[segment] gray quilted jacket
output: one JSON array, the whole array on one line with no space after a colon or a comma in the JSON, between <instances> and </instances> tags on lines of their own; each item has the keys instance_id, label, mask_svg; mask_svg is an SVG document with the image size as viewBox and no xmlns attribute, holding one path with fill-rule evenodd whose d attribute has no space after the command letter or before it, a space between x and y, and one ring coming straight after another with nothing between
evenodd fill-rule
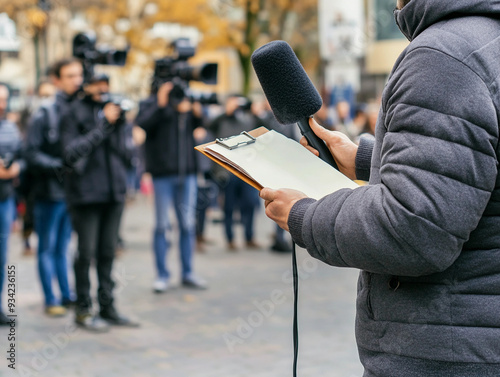
<instances>
[{"instance_id":1,"label":"gray quilted jacket","mask_svg":"<svg viewBox=\"0 0 500 377\"><path fill-rule=\"evenodd\" d=\"M356 327L357 342L366 377L456 376L465 377L500 376L500 178L499 174L500 68L500 0L412 0L403 10L395 12L398 25L411 42L396 63L384 91L371 164L370 185L353 190L340 190L318 201L304 199L295 204L288 219L292 238L313 256L333 266L357 268L361 270L358 288Z\"/></svg>"}]
</instances>

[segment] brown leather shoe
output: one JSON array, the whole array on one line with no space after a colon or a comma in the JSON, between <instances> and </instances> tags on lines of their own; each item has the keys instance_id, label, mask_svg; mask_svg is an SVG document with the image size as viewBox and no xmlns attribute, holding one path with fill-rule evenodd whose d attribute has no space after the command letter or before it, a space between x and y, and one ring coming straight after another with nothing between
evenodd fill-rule
<instances>
[{"instance_id":1,"label":"brown leather shoe","mask_svg":"<svg viewBox=\"0 0 500 377\"><path fill-rule=\"evenodd\" d=\"M45 313L50 317L61 317L66 315L67 314L67 310L64 306L58 305L50 305L52 306L47 306L45 309Z\"/></svg>"}]
</instances>

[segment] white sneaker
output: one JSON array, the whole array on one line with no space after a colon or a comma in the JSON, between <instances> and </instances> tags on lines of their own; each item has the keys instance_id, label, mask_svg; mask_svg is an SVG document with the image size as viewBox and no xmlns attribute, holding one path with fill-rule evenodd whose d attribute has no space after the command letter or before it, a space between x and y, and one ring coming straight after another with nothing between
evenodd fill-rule
<instances>
[{"instance_id":1,"label":"white sneaker","mask_svg":"<svg viewBox=\"0 0 500 377\"><path fill-rule=\"evenodd\" d=\"M153 287L153 291L156 293L164 293L169 288L169 284L167 279L158 279L154 282Z\"/></svg>"}]
</instances>

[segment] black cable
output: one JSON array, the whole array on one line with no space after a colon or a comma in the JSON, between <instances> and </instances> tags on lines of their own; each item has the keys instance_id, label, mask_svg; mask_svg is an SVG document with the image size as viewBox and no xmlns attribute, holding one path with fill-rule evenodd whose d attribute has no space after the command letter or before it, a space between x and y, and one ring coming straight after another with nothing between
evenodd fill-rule
<instances>
[{"instance_id":1,"label":"black cable","mask_svg":"<svg viewBox=\"0 0 500 377\"><path fill-rule=\"evenodd\" d=\"M294 308L293 331L294 354L293 371L293 377L297 376L298 351L299 350L298 345L298 273L296 255L296 246L293 242L292 251L292 264L293 280L294 302Z\"/></svg>"}]
</instances>

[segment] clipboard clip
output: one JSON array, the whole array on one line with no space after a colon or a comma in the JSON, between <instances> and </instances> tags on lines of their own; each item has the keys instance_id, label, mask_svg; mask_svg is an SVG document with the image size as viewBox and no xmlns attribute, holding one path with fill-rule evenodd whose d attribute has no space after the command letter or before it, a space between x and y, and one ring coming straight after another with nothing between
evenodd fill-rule
<instances>
[{"instance_id":1,"label":"clipboard clip","mask_svg":"<svg viewBox=\"0 0 500 377\"><path fill-rule=\"evenodd\" d=\"M244 131L241 134L225 138L217 138L216 143L230 150L233 150L256 142L256 138L251 135L248 132Z\"/></svg>"}]
</instances>

